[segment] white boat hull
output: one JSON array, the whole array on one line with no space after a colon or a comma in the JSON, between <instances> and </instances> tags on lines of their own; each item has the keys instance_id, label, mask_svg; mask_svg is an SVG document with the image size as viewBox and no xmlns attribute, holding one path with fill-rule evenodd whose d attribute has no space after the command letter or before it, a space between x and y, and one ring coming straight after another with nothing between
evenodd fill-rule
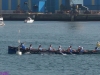
<instances>
[{"instance_id":1,"label":"white boat hull","mask_svg":"<svg viewBox=\"0 0 100 75\"><path fill-rule=\"evenodd\" d=\"M23 22L28 23L33 23L35 21L33 20L26 20Z\"/></svg>"},{"instance_id":2,"label":"white boat hull","mask_svg":"<svg viewBox=\"0 0 100 75\"><path fill-rule=\"evenodd\" d=\"M3 22L3 17L0 17L0 21L1 19Z\"/></svg>"}]
</instances>

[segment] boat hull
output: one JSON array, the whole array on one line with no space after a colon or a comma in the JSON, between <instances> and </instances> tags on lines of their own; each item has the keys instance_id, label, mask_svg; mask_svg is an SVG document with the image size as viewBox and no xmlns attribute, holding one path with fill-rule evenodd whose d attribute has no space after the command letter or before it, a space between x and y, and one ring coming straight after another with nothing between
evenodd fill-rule
<instances>
[{"instance_id":1,"label":"boat hull","mask_svg":"<svg viewBox=\"0 0 100 75\"><path fill-rule=\"evenodd\" d=\"M26 20L23 22L28 23L33 23L35 21L33 20Z\"/></svg>"},{"instance_id":2,"label":"boat hull","mask_svg":"<svg viewBox=\"0 0 100 75\"><path fill-rule=\"evenodd\" d=\"M26 52L30 52L32 54L64 54L62 53L67 54L100 54L100 50L95 51L91 50L87 50L87 52L73 52L71 53L66 50L61 53L59 50L51 51L47 50L43 50L41 51L37 49L29 50L28 49L26 50L21 49L19 50L23 53L22 54L28 53ZM17 50L18 52L18 47L14 47L8 46L8 54L16 54Z\"/></svg>"},{"instance_id":3,"label":"boat hull","mask_svg":"<svg viewBox=\"0 0 100 75\"><path fill-rule=\"evenodd\" d=\"M0 21L3 21L3 17L0 17Z\"/></svg>"}]
</instances>

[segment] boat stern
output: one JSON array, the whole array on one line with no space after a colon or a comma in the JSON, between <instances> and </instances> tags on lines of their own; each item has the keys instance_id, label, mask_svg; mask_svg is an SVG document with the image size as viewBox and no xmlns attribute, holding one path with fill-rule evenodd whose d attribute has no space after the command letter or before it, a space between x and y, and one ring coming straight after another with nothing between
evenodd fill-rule
<instances>
[{"instance_id":1,"label":"boat stern","mask_svg":"<svg viewBox=\"0 0 100 75\"><path fill-rule=\"evenodd\" d=\"M8 46L8 54L17 54L15 53L19 50L17 49L19 48L15 47Z\"/></svg>"}]
</instances>

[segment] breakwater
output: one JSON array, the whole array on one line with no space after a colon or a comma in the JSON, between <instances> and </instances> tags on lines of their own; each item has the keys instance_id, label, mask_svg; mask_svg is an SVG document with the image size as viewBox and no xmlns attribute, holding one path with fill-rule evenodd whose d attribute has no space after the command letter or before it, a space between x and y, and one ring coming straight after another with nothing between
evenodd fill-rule
<instances>
[{"instance_id":1,"label":"breakwater","mask_svg":"<svg viewBox=\"0 0 100 75\"><path fill-rule=\"evenodd\" d=\"M67 14L2 14L2 15L5 21L6 20L17 20L15 21L20 20L24 20L28 17L30 16L32 18L37 21L100 21L100 15L96 15L84 14L74 15L74 16Z\"/></svg>"}]
</instances>

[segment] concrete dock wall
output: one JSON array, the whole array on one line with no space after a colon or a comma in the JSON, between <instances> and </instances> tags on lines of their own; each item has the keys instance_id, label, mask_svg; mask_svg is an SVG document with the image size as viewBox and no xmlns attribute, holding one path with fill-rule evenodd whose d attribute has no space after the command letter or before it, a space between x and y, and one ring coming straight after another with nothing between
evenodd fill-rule
<instances>
[{"instance_id":1,"label":"concrete dock wall","mask_svg":"<svg viewBox=\"0 0 100 75\"><path fill-rule=\"evenodd\" d=\"M31 16L30 17L37 21L71 21L72 17L71 15L65 14L2 14L2 15L5 21L6 20L25 20L27 17ZM85 15L77 15L73 17L73 20L76 21L100 21L100 15L87 15L83 14Z\"/></svg>"},{"instance_id":2,"label":"concrete dock wall","mask_svg":"<svg viewBox=\"0 0 100 75\"><path fill-rule=\"evenodd\" d=\"M75 21L100 21L100 15L78 15L76 16L75 17Z\"/></svg>"}]
</instances>

